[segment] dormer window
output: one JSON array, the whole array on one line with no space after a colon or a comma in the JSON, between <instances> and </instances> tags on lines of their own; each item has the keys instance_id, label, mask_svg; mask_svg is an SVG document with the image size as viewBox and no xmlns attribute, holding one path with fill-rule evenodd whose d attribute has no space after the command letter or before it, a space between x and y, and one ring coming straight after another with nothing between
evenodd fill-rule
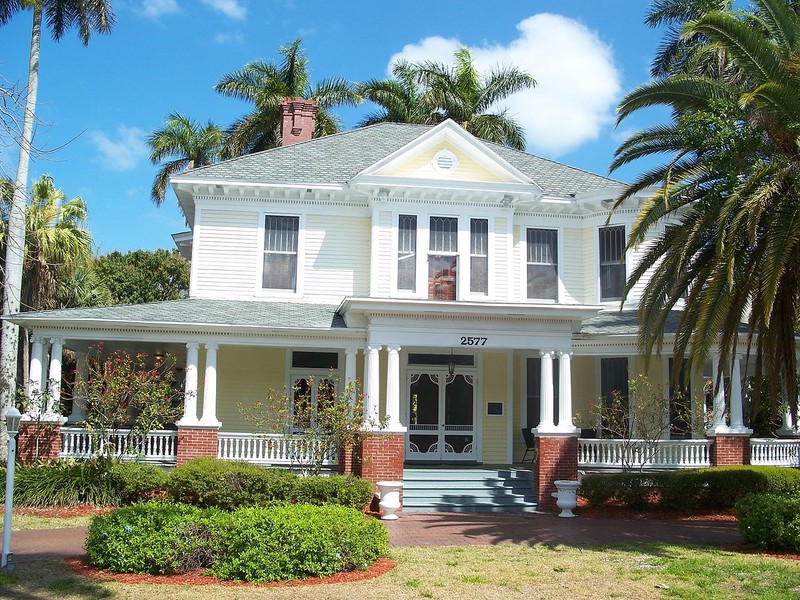
<instances>
[{"instance_id":1,"label":"dormer window","mask_svg":"<svg viewBox=\"0 0 800 600\"><path fill-rule=\"evenodd\" d=\"M265 219L265 241L262 285L264 289L275 289L297 291L297 270L299 223L299 217L289 216L267 215Z\"/></svg>"}]
</instances>

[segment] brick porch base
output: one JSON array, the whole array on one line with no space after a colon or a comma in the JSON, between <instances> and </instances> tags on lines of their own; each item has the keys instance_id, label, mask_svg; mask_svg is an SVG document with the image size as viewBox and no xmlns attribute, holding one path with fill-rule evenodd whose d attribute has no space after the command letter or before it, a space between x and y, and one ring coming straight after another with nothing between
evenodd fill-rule
<instances>
[{"instance_id":1,"label":"brick porch base","mask_svg":"<svg viewBox=\"0 0 800 600\"><path fill-rule=\"evenodd\" d=\"M750 440L749 435L718 435L714 438L714 444L712 448L712 464L717 466L732 465L746 465L750 464Z\"/></svg>"},{"instance_id":2,"label":"brick porch base","mask_svg":"<svg viewBox=\"0 0 800 600\"><path fill-rule=\"evenodd\" d=\"M203 457L216 457L218 452L218 430L214 428L182 427L178 427L177 446L177 465L182 465L194 458Z\"/></svg>"},{"instance_id":3,"label":"brick porch base","mask_svg":"<svg viewBox=\"0 0 800 600\"><path fill-rule=\"evenodd\" d=\"M538 451L538 457L536 462L535 485L535 495L540 509L549 510L556 510L556 499L550 495L557 490L554 483L557 480L577 480L578 470L578 436L541 436L537 435L535 444Z\"/></svg>"},{"instance_id":4,"label":"brick porch base","mask_svg":"<svg viewBox=\"0 0 800 600\"><path fill-rule=\"evenodd\" d=\"M61 449L61 424L56 424L21 422L17 439L17 459L22 464L28 465L40 460L58 460Z\"/></svg>"}]
</instances>

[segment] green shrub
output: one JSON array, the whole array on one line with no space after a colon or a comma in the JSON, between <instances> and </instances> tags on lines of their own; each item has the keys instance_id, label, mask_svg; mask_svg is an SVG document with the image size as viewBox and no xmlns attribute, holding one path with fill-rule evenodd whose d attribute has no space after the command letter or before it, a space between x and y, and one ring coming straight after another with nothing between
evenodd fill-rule
<instances>
[{"instance_id":1,"label":"green shrub","mask_svg":"<svg viewBox=\"0 0 800 600\"><path fill-rule=\"evenodd\" d=\"M90 526L85 546L90 564L118 572L161 574L180 573L199 568L210 568L210 572L220 578L258 582L330 575L337 572L366 568L387 550L387 532L379 522L354 509L338 506L295 505L266 508L246 508L231 512L155 501L117 509L107 516L96 517Z\"/></svg>"},{"instance_id":2,"label":"green shrub","mask_svg":"<svg viewBox=\"0 0 800 600\"><path fill-rule=\"evenodd\" d=\"M373 496L373 483L350 475L337 475L335 476L310 476L298 478L291 498L292 502L319 505L335 504L361 510L368 505Z\"/></svg>"},{"instance_id":3,"label":"green shrub","mask_svg":"<svg viewBox=\"0 0 800 600\"><path fill-rule=\"evenodd\" d=\"M593 506L599 506L614 498L634 510L642 510L654 502L661 508L685 511L707 508L731 508L737 499L745 495L755 493L782 493L800 490L800 471L781 467L743 466L727 466L670 472L642 474L636 473L606 474L594 474L585 476L582 481L580 492Z\"/></svg>"},{"instance_id":4,"label":"green shrub","mask_svg":"<svg viewBox=\"0 0 800 600\"><path fill-rule=\"evenodd\" d=\"M800 497L794 497L788 494L751 494L738 499L735 505L735 511L744 540L761 548L787 551L796 553L800 551Z\"/></svg>"},{"instance_id":5,"label":"green shrub","mask_svg":"<svg viewBox=\"0 0 800 600\"><path fill-rule=\"evenodd\" d=\"M168 475L165 470L157 466L134 462L123 462L115 461L110 465L109 473L112 483L124 504L129 504L146 500L159 496L165 490Z\"/></svg>"},{"instance_id":6,"label":"green shrub","mask_svg":"<svg viewBox=\"0 0 800 600\"><path fill-rule=\"evenodd\" d=\"M328 575L339 572L366 568L387 550L387 532L379 522L355 509L338 506L293 505L266 509L254 508L242 509L220 518L219 543L214 550L219 559L210 570L219 578L257 582L275 581Z\"/></svg>"},{"instance_id":7,"label":"green shrub","mask_svg":"<svg viewBox=\"0 0 800 600\"><path fill-rule=\"evenodd\" d=\"M175 468L170 475L167 486L170 497L179 502L183 502L202 507L214 507L230 510L244 506L262 506L287 501L290 497L297 476L284 469L270 469L240 462L223 461L213 458L197 458Z\"/></svg>"},{"instance_id":8,"label":"green shrub","mask_svg":"<svg viewBox=\"0 0 800 600\"><path fill-rule=\"evenodd\" d=\"M15 472L15 491L14 498L15 504L22 506L69 506L77 504L90 504L99 506L116 505L120 503L120 497L109 474L110 462L101 459L83 461L65 460L28 466L17 465Z\"/></svg>"},{"instance_id":9,"label":"green shrub","mask_svg":"<svg viewBox=\"0 0 800 600\"><path fill-rule=\"evenodd\" d=\"M196 507L155 501L118 509L106 516L95 517L90 525L85 545L90 565L125 573L170 574L185 572L196 568L211 566L211 556L210 547L216 511L202 510Z\"/></svg>"}]
</instances>

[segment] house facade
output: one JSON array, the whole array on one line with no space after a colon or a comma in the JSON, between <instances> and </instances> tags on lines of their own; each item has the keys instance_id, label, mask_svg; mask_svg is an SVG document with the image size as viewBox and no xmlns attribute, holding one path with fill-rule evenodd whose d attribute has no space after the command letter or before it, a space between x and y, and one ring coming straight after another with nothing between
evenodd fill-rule
<instances>
[{"instance_id":1,"label":"house facade","mask_svg":"<svg viewBox=\"0 0 800 600\"><path fill-rule=\"evenodd\" d=\"M641 200L636 196L612 213L611 206L624 187L620 182L474 138L451 120L434 127L386 123L312 140L314 104L295 98L284 105L284 146L186 172L170 180L191 231L174 236L177 246L192 263L189 299L161 303L23 313L8 317L31 333L30 390L43 390L49 384L53 399L59 394L61 353L68 347L83 356L93 345L177 356L187 395L182 418L177 423L177 462L201 455L254 459L253 434L240 406L264 399L269 389L300 389L313 402L323 401L335 386L362 381L368 415L387 424L365 447L364 477L402 479L404 463L514 464L527 449L521 430L533 430L538 448L537 493L544 502L556 478L575 478L578 466L578 437L593 437L599 424L592 410L597 398L626 387L628 378L645 368L638 354L636 308L642 287L636 287L621 306L622 289L639 256L625 246ZM738 360L727 393L722 385L715 391L712 433L719 438L717 462L745 462L747 440ZM712 360L706 372L686 375L691 397L705 399L705 384L721 366ZM666 387L672 359L668 355L650 360L648 375ZM46 415L46 420L80 422L81 402L75 401L70 415Z\"/></svg>"}]
</instances>

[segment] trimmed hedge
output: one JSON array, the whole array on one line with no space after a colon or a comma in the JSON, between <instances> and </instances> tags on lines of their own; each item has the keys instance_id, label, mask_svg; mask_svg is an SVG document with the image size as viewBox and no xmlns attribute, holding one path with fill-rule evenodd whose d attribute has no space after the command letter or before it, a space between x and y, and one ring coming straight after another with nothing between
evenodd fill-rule
<instances>
[{"instance_id":1,"label":"trimmed hedge","mask_svg":"<svg viewBox=\"0 0 800 600\"><path fill-rule=\"evenodd\" d=\"M265 508L246 508L231 512L155 501L114 510L109 516L95 518L90 526L85 547L90 564L118 572L161 574L182 573L198 568L209 568L213 575L225 579L259 582L295 579L314 576L323 577L337 572L364 569L387 551L388 535L381 523L357 510L339 506L294 505Z\"/></svg>"},{"instance_id":2,"label":"trimmed hedge","mask_svg":"<svg viewBox=\"0 0 800 600\"><path fill-rule=\"evenodd\" d=\"M109 476L123 504L131 504L160 496L165 490L169 475L166 470L158 466L135 462L123 462L113 461L109 469Z\"/></svg>"},{"instance_id":3,"label":"trimmed hedge","mask_svg":"<svg viewBox=\"0 0 800 600\"><path fill-rule=\"evenodd\" d=\"M701 508L732 508L737 499L748 494L769 493L787 493L800 490L800 470L782 467L727 466L659 473L590 474L583 477L579 493L587 499L592 506L601 506L611 500L619 501L633 510L643 510L651 506L682 511L689 511Z\"/></svg>"},{"instance_id":4,"label":"trimmed hedge","mask_svg":"<svg viewBox=\"0 0 800 600\"><path fill-rule=\"evenodd\" d=\"M800 497L793 497L788 494L752 494L740 498L735 505L735 511L744 540L761 548L794 552L800 552Z\"/></svg>"},{"instance_id":5,"label":"trimmed hedge","mask_svg":"<svg viewBox=\"0 0 800 600\"><path fill-rule=\"evenodd\" d=\"M369 503L373 494L373 488L370 482L351 476L312 476L302 477L284 469L269 469L241 462L222 461L214 458L198 458L174 469L167 483L167 487L170 497L176 501L203 507L215 507L227 510L250 506L267 506L283 503L301 503L319 505L334 504L361 509Z\"/></svg>"}]
</instances>

